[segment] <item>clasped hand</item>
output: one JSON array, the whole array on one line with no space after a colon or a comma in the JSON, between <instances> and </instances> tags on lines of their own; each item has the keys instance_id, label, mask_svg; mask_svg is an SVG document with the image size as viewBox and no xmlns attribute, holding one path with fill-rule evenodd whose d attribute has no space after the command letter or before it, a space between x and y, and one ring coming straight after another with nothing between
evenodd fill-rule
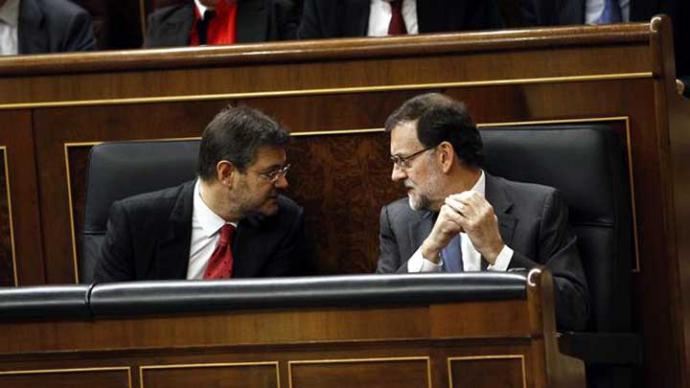
<instances>
[{"instance_id":1,"label":"clasped hand","mask_svg":"<svg viewBox=\"0 0 690 388\"><path fill-rule=\"evenodd\" d=\"M492 206L480 193L473 191L466 191L461 193L448 196L441 207L438 217L430 234L422 245L422 255L431 261L438 263L440 251L459 233L466 232L473 245L490 264L494 264L498 255L503 248L504 244L498 229L498 221Z\"/></svg>"}]
</instances>

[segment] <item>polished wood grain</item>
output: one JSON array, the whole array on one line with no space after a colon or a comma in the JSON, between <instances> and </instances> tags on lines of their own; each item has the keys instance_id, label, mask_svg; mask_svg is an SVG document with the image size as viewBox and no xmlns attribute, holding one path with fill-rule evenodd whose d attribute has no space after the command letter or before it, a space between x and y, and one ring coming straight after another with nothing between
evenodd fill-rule
<instances>
[{"instance_id":1,"label":"polished wood grain","mask_svg":"<svg viewBox=\"0 0 690 388\"><path fill-rule=\"evenodd\" d=\"M9 193L8 180L5 173L7 166L5 162L6 153L4 149L0 148L0 286L10 286L14 284L13 244L11 233L11 221L9 215L9 211L10 207L8 193Z\"/></svg>"},{"instance_id":2,"label":"polished wood grain","mask_svg":"<svg viewBox=\"0 0 690 388\"><path fill-rule=\"evenodd\" d=\"M459 358L453 358L449 359L450 377L449 386L459 388L466 387L489 388L497 387L516 388L522 388L526 386L526 382L524 372L524 360L519 356L503 355L505 356L496 355L498 356L491 356Z\"/></svg>"},{"instance_id":3,"label":"polished wood grain","mask_svg":"<svg viewBox=\"0 0 690 388\"><path fill-rule=\"evenodd\" d=\"M431 386L429 379L430 372L427 360L423 358L401 359L394 358L390 359L332 360L294 362L290 364L290 386L296 388L317 388L327 386L334 386L350 388L388 386L416 388Z\"/></svg>"},{"instance_id":4,"label":"polished wood grain","mask_svg":"<svg viewBox=\"0 0 690 388\"><path fill-rule=\"evenodd\" d=\"M596 28L576 26L554 28L522 29L458 34L454 33L397 37L382 39L357 38L349 39L290 42L185 48L142 50L85 54L38 55L15 58L10 61L0 61L0 75L24 74L62 74L92 72L126 71L133 68L160 70L202 66L206 67L231 64L283 63L313 61L340 61L355 58L377 58L394 56L429 56L450 51L470 53L499 50L529 51L535 49L549 49L555 47L575 47L587 45L588 49L609 45L633 45L647 43L649 38L649 25L645 23L632 23L600 26ZM629 63L633 67L642 65Z\"/></svg>"},{"instance_id":5,"label":"polished wood grain","mask_svg":"<svg viewBox=\"0 0 690 388\"><path fill-rule=\"evenodd\" d=\"M116 349L162 347L240 345L254 345L314 341L371 341L379 339L401 339L501 337L518 338L528 332L530 326L521 303L513 301L496 301L420 307L302 309L298 315L289 310L263 311L257 312L243 311L214 316L149 317L126 319L100 319L96 321L27 321L20 325L0 323L4 334L0 341L0 354L48 351L64 351L73 349L94 350L103 348ZM469 315L474 318L465 320L463 324L450 324L446 321L458 321L447 317Z\"/></svg>"},{"instance_id":6,"label":"polished wood grain","mask_svg":"<svg viewBox=\"0 0 690 388\"><path fill-rule=\"evenodd\" d=\"M81 370L77 369L33 370L0 371L0 384L4 387L21 388L46 387L57 388L86 387L121 388L131 388L130 375L128 369L112 370L108 369L98 370L98 368Z\"/></svg>"},{"instance_id":7,"label":"polished wood grain","mask_svg":"<svg viewBox=\"0 0 690 388\"><path fill-rule=\"evenodd\" d=\"M43 251L43 240L41 236L41 223L38 193L38 182L36 178L36 164L34 152L34 144L33 131L30 111L22 110L6 110L0 112L0 144L5 147L8 175L6 183L9 187L12 200L12 222L14 234L14 244L17 269L18 285L45 284L45 275ZM1 285L15 285L14 278L11 283ZM8 213L3 216L8 220Z\"/></svg>"},{"instance_id":8,"label":"polished wood grain","mask_svg":"<svg viewBox=\"0 0 690 388\"><path fill-rule=\"evenodd\" d=\"M145 366L140 368L142 388L173 388L178 387L182 388L195 387L224 387L233 388L256 387L272 387L279 388L277 364L267 365L260 363L219 363L217 364L167 365Z\"/></svg>"}]
</instances>

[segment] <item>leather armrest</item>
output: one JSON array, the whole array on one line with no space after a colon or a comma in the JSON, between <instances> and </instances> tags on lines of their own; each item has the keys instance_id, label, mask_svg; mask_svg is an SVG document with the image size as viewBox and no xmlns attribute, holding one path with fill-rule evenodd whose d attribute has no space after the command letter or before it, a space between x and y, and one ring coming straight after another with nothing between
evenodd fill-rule
<instances>
[{"instance_id":1,"label":"leather armrest","mask_svg":"<svg viewBox=\"0 0 690 388\"><path fill-rule=\"evenodd\" d=\"M82 318L91 316L88 304L88 299L91 285L63 285L61 286L42 286L7 288L0 288L0 320L4 321L22 318Z\"/></svg>"},{"instance_id":2,"label":"leather armrest","mask_svg":"<svg viewBox=\"0 0 690 388\"><path fill-rule=\"evenodd\" d=\"M135 315L224 311L264 308L347 306L410 304L419 304L468 300L524 299L526 295L526 278L524 274L493 273L484 273L332 276L258 279L236 279L221 281L154 281L100 284L95 286L91 294L90 306L95 317L104 316Z\"/></svg>"}]
</instances>

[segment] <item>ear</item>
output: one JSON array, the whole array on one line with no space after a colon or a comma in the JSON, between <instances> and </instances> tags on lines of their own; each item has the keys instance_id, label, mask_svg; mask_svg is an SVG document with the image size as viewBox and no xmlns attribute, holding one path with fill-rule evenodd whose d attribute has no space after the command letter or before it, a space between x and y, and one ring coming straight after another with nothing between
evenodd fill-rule
<instances>
[{"instance_id":1,"label":"ear","mask_svg":"<svg viewBox=\"0 0 690 388\"><path fill-rule=\"evenodd\" d=\"M437 158L444 173L448 173L451 169L455 161L455 154L454 150L452 146L449 142L445 141L440 143L437 147Z\"/></svg>"},{"instance_id":2,"label":"ear","mask_svg":"<svg viewBox=\"0 0 690 388\"><path fill-rule=\"evenodd\" d=\"M226 160L222 160L217 163L216 168L216 177L219 183L224 186L231 188L233 184L234 175L236 175L238 171L236 167L230 162Z\"/></svg>"}]
</instances>

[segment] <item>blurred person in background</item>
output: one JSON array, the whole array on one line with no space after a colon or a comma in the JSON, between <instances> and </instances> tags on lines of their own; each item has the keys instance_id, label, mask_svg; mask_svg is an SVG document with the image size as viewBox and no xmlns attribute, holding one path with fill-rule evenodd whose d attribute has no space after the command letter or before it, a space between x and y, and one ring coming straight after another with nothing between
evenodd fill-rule
<instances>
[{"instance_id":1,"label":"blurred person in background","mask_svg":"<svg viewBox=\"0 0 690 388\"><path fill-rule=\"evenodd\" d=\"M94 37L90 15L82 8L66 0L0 0L0 55L53 53L59 52L88 51L96 49L96 41Z\"/></svg>"},{"instance_id":2,"label":"blurred person in background","mask_svg":"<svg viewBox=\"0 0 690 388\"><path fill-rule=\"evenodd\" d=\"M147 34L143 44L149 48L230 44L288 40L295 39L299 20L300 9L298 0L195 0L179 4L162 7L153 12L149 17Z\"/></svg>"}]
</instances>

